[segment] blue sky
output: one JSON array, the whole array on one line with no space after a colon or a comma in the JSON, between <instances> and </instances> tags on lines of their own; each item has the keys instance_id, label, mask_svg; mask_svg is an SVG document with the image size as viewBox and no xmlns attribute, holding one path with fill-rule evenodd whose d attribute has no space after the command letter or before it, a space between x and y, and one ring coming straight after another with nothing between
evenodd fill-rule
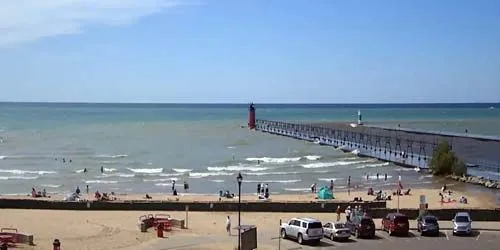
<instances>
[{"instance_id":1,"label":"blue sky","mask_svg":"<svg viewBox=\"0 0 500 250\"><path fill-rule=\"evenodd\" d=\"M500 0L469 0L382 0L378 1L364 0L198 0L194 1L142 0L1 0L0 8L0 101L123 102L200 102L245 103L250 101L272 103L378 103L437 102L500 102Z\"/></svg>"}]
</instances>

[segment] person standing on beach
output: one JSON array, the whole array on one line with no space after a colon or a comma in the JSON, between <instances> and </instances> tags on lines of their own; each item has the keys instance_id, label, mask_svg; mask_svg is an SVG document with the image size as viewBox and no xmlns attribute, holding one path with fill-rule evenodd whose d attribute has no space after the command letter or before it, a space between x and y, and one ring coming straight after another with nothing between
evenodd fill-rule
<instances>
[{"instance_id":1,"label":"person standing on beach","mask_svg":"<svg viewBox=\"0 0 500 250\"><path fill-rule=\"evenodd\" d=\"M267 200L269 197L270 193L269 189L268 184L265 184L264 196Z\"/></svg>"},{"instance_id":2,"label":"person standing on beach","mask_svg":"<svg viewBox=\"0 0 500 250\"><path fill-rule=\"evenodd\" d=\"M185 182L184 180L184 191L187 193L189 189L189 185L186 180Z\"/></svg>"},{"instance_id":3,"label":"person standing on beach","mask_svg":"<svg viewBox=\"0 0 500 250\"><path fill-rule=\"evenodd\" d=\"M231 221L230 216L227 216L226 225L226 230L229 236L231 236Z\"/></svg>"},{"instance_id":4,"label":"person standing on beach","mask_svg":"<svg viewBox=\"0 0 500 250\"><path fill-rule=\"evenodd\" d=\"M329 189L332 193L333 192L334 186L334 181L332 180L331 179Z\"/></svg>"},{"instance_id":5,"label":"person standing on beach","mask_svg":"<svg viewBox=\"0 0 500 250\"><path fill-rule=\"evenodd\" d=\"M257 195L260 195L261 191L261 185L259 182L257 185Z\"/></svg>"},{"instance_id":6,"label":"person standing on beach","mask_svg":"<svg viewBox=\"0 0 500 250\"><path fill-rule=\"evenodd\" d=\"M351 176L348 176L347 186L348 190L348 196L350 196L350 192L351 180Z\"/></svg>"},{"instance_id":7,"label":"person standing on beach","mask_svg":"<svg viewBox=\"0 0 500 250\"><path fill-rule=\"evenodd\" d=\"M100 171L101 169L101 173L104 173L104 169L102 165Z\"/></svg>"},{"instance_id":8,"label":"person standing on beach","mask_svg":"<svg viewBox=\"0 0 500 250\"><path fill-rule=\"evenodd\" d=\"M337 218L337 222L340 221L341 209L339 205L336 210Z\"/></svg>"},{"instance_id":9,"label":"person standing on beach","mask_svg":"<svg viewBox=\"0 0 500 250\"><path fill-rule=\"evenodd\" d=\"M313 183L311 186L311 193L316 193L316 183Z\"/></svg>"},{"instance_id":10,"label":"person standing on beach","mask_svg":"<svg viewBox=\"0 0 500 250\"><path fill-rule=\"evenodd\" d=\"M346 219L347 222L350 221L351 213L351 208L352 207L348 206L345 211Z\"/></svg>"},{"instance_id":11,"label":"person standing on beach","mask_svg":"<svg viewBox=\"0 0 500 250\"><path fill-rule=\"evenodd\" d=\"M387 181L387 173L385 173L384 178L385 181Z\"/></svg>"},{"instance_id":12,"label":"person standing on beach","mask_svg":"<svg viewBox=\"0 0 500 250\"><path fill-rule=\"evenodd\" d=\"M172 188L171 186L172 192L175 190L175 180L172 180Z\"/></svg>"},{"instance_id":13,"label":"person standing on beach","mask_svg":"<svg viewBox=\"0 0 500 250\"><path fill-rule=\"evenodd\" d=\"M379 180L379 173L377 171L376 175L376 179Z\"/></svg>"}]
</instances>

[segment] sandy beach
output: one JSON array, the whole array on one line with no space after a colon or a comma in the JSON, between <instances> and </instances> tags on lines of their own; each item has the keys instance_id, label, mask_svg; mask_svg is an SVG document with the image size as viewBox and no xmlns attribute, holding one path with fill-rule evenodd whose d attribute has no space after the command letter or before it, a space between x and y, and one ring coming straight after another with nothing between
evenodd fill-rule
<instances>
[{"instance_id":1,"label":"sandy beach","mask_svg":"<svg viewBox=\"0 0 500 250\"><path fill-rule=\"evenodd\" d=\"M420 195L425 195L429 209L458 208L496 208L496 200L494 194L487 192L470 192L456 191L452 189L452 198L457 202L441 203L439 194L440 190L436 189L412 189L409 195L400 196L399 203L399 208L418 208L420 200ZM149 200L155 200L170 201L174 202L179 201L204 201L225 202L237 201L237 197L233 199L223 198L219 201L219 197L215 195L187 194L181 194L177 196L173 196L170 194L158 194L149 194L153 198ZM310 194L301 193L299 194L289 195L282 194L276 195L272 195L270 200L278 202L292 202L290 201L309 202L319 201L316 194L308 193ZM336 200L341 201L351 201L355 197L360 197L365 201L372 201L376 197L368 195L366 191L353 191L349 193L345 192L334 192ZM118 194L114 196L117 200L146 200L143 194ZM64 196L51 196L51 198L32 198L28 196L0 196L1 198L12 199L35 199L58 200L63 200ZM392 200L387 201L387 208L396 208L398 204L397 196L392 196ZM257 195L242 195L242 202L251 201L258 201ZM469 203L463 204L458 202L461 196L467 197ZM84 199L94 200L94 194L83 194Z\"/></svg>"}]
</instances>

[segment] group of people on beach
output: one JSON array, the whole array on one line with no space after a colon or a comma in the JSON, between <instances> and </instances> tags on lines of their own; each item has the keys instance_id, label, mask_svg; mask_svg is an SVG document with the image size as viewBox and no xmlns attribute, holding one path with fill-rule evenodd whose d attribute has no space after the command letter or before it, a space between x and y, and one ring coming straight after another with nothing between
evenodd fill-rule
<instances>
[{"instance_id":1,"label":"group of people on beach","mask_svg":"<svg viewBox=\"0 0 500 250\"><path fill-rule=\"evenodd\" d=\"M269 199L270 195L269 187L268 184L260 183L258 183L257 186L257 194L259 199Z\"/></svg>"},{"instance_id":2,"label":"group of people on beach","mask_svg":"<svg viewBox=\"0 0 500 250\"><path fill-rule=\"evenodd\" d=\"M178 196L178 192L176 186L176 180L174 179L172 179L172 184L171 189L173 196ZM187 193L189 189L189 183L188 185L187 181L184 181L183 188L184 188L184 192Z\"/></svg>"},{"instance_id":3,"label":"group of people on beach","mask_svg":"<svg viewBox=\"0 0 500 250\"><path fill-rule=\"evenodd\" d=\"M365 176L367 181L370 179L370 173L365 173L364 176ZM380 179L380 175L382 175L377 172L375 176L376 176L376 180L379 180ZM384 181L387 181L388 179L388 175L386 172L384 175Z\"/></svg>"}]
</instances>

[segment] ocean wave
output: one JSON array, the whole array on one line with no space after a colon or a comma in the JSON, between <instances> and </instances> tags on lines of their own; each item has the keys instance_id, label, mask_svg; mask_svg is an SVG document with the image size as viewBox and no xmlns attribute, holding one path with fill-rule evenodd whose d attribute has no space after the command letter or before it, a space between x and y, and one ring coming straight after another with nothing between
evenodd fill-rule
<instances>
[{"instance_id":1,"label":"ocean wave","mask_svg":"<svg viewBox=\"0 0 500 250\"><path fill-rule=\"evenodd\" d=\"M342 161L328 162L324 162L307 164L303 164L302 167L305 168L323 168L337 166L342 166L358 164L363 163L371 162L374 160L364 160L362 161Z\"/></svg>"},{"instance_id":2,"label":"ocean wave","mask_svg":"<svg viewBox=\"0 0 500 250\"><path fill-rule=\"evenodd\" d=\"M114 184L118 183L118 181L112 180L88 180L84 182L87 184Z\"/></svg>"},{"instance_id":3,"label":"ocean wave","mask_svg":"<svg viewBox=\"0 0 500 250\"><path fill-rule=\"evenodd\" d=\"M316 160L318 160L323 157L319 156L320 155L308 155L303 157L305 158L305 159L313 161Z\"/></svg>"},{"instance_id":4,"label":"ocean wave","mask_svg":"<svg viewBox=\"0 0 500 250\"><path fill-rule=\"evenodd\" d=\"M283 189L287 191L298 192L309 192L312 190L309 188L285 188Z\"/></svg>"},{"instance_id":5,"label":"ocean wave","mask_svg":"<svg viewBox=\"0 0 500 250\"><path fill-rule=\"evenodd\" d=\"M243 180L243 182L250 183L296 183L302 181L299 179L295 179L293 180Z\"/></svg>"},{"instance_id":6,"label":"ocean wave","mask_svg":"<svg viewBox=\"0 0 500 250\"><path fill-rule=\"evenodd\" d=\"M118 170L115 168L103 168L104 172L113 172Z\"/></svg>"},{"instance_id":7,"label":"ocean wave","mask_svg":"<svg viewBox=\"0 0 500 250\"><path fill-rule=\"evenodd\" d=\"M116 173L112 173L114 174L104 174L100 176L96 176L96 178L107 178L112 177L127 178L131 178L135 177L135 174Z\"/></svg>"},{"instance_id":8,"label":"ocean wave","mask_svg":"<svg viewBox=\"0 0 500 250\"><path fill-rule=\"evenodd\" d=\"M249 171L254 172L267 170L269 168L264 167L260 167L242 166L228 166L226 167L207 167L207 170L210 171Z\"/></svg>"},{"instance_id":9,"label":"ocean wave","mask_svg":"<svg viewBox=\"0 0 500 250\"><path fill-rule=\"evenodd\" d=\"M135 169L131 168L126 168L129 170L135 173L149 174L153 174L160 173L163 171L163 168L150 168L152 169L144 168Z\"/></svg>"},{"instance_id":10,"label":"ocean wave","mask_svg":"<svg viewBox=\"0 0 500 250\"><path fill-rule=\"evenodd\" d=\"M169 182L174 181L178 181L178 178L163 178L161 179L145 179L144 182L160 182L171 181ZM179 185L183 186L182 184ZM172 185L172 183L169 184Z\"/></svg>"},{"instance_id":11,"label":"ocean wave","mask_svg":"<svg viewBox=\"0 0 500 250\"><path fill-rule=\"evenodd\" d=\"M211 182L220 183L224 183L225 181L224 180L216 179L214 180L210 180Z\"/></svg>"},{"instance_id":12,"label":"ocean wave","mask_svg":"<svg viewBox=\"0 0 500 250\"><path fill-rule=\"evenodd\" d=\"M150 174L150 176L156 176L165 177L180 176L184 175L184 173L162 173L158 174Z\"/></svg>"},{"instance_id":13,"label":"ocean wave","mask_svg":"<svg viewBox=\"0 0 500 250\"><path fill-rule=\"evenodd\" d=\"M299 172L249 172L244 174L247 175L260 176L265 175L284 175L295 174L299 174Z\"/></svg>"},{"instance_id":14,"label":"ocean wave","mask_svg":"<svg viewBox=\"0 0 500 250\"><path fill-rule=\"evenodd\" d=\"M114 159L119 158L124 158L129 156L127 154L123 154L111 155L103 154L105 155L98 155L94 157L99 158L110 158Z\"/></svg>"},{"instance_id":15,"label":"ocean wave","mask_svg":"<svg viewBox=\"0 0 500 250\"><path fill-rule=\"evenodd\" d=\"M390 165L389 164L389 162L384 162L386 163L383 163L369 164L356 167L356 169L372 168L386 166Z\"/></svg>"},{"instance_id":16,"label":"ocean wave","mask_svg":"<svg viewBox=\"0 0 500 250\"><path fill-rule=\"evenodd\" d=\"M62 186L63 185L51 184L42 184L39 186L47 188L58 188Z\"/></svg>"},{"instance_id":17,"label":"ocean wave","mask_svg":"<svg viewBox=\"0 0 500 250\"><path fill-rule=\"evenodd\" d=\"M377 176L376 175L372 175L368 176L368 178L369 180L384 180L385 178L385 176L381 174L380 174L378 179L377 178ZM387 179L390 179L394 177L390 175L389 175L388 174ZM366 179L366 176L364 176L362 177Z\"/></svg>"},{"instance_id":18,"label":"ocean wave","mask_svg":"<svg viewBox=\"0 0 500 250\"><path fill-rule=\"evenodd\" d=\"M40 175L51 174L55 174L58 172L52 171L46 171L28 170L20 170L16 169L12 170L4 169L6 170L0 170L0 173L7 173L23 175L24 174L35 174Z\"/></svg>"},{"instance_id":19,"label":"ocean wave","mask_svg":"<svg viewBox=\"0 0 500 250\"><path fill-rule=\"evenodd\" d=\"M228 176L233 175L233 173L221 172L189 172L189 177L192 178L202 178L212 176Z\"/></svg>"},{"instance_id":20,"label":"ocean wave","mask_svg":"<svg viewBox=\"0 0 500 250\"><path fill-rule=\"evenodd\" d=\"M338 178L332 177L334 178L318 178L319 181L322 181L329 182L333 180L335 182L340 180L344 180L344 178Z\"/></svg>"},{"instance_id":21,"label":"ocean wave","mask_svg":"<svg viewBox=\"0 0 500 250\"><path fill-rule=\"evenodd\" d=\"M173 168L172 170L176 172L181 173L191 172L193 170L191 169L183 169Z\"/></svg>"},{"instance_id":22,"label":"ocean wave","mask_svg":"<svg viewBox=\"0 0 500 250\"><path fill-rule=\"evenodd\" d=\"M0 176L0 180L33 180L38 178L38 176Z\"/></svg>"},{"instance_id":23,"label":"ocean wave","mask_svg":"<svg viewBox=\"0 0 500 250\"><path fill-rule=\"evenodd\" d=\"M301 157L283 158L262 157L254 157L252 158L246 158L247 161L256 162L258 161L266 163L270 163L281 164L289 162L293 162L300 161L301 159Z\"/></svg>"}]
</instances>

